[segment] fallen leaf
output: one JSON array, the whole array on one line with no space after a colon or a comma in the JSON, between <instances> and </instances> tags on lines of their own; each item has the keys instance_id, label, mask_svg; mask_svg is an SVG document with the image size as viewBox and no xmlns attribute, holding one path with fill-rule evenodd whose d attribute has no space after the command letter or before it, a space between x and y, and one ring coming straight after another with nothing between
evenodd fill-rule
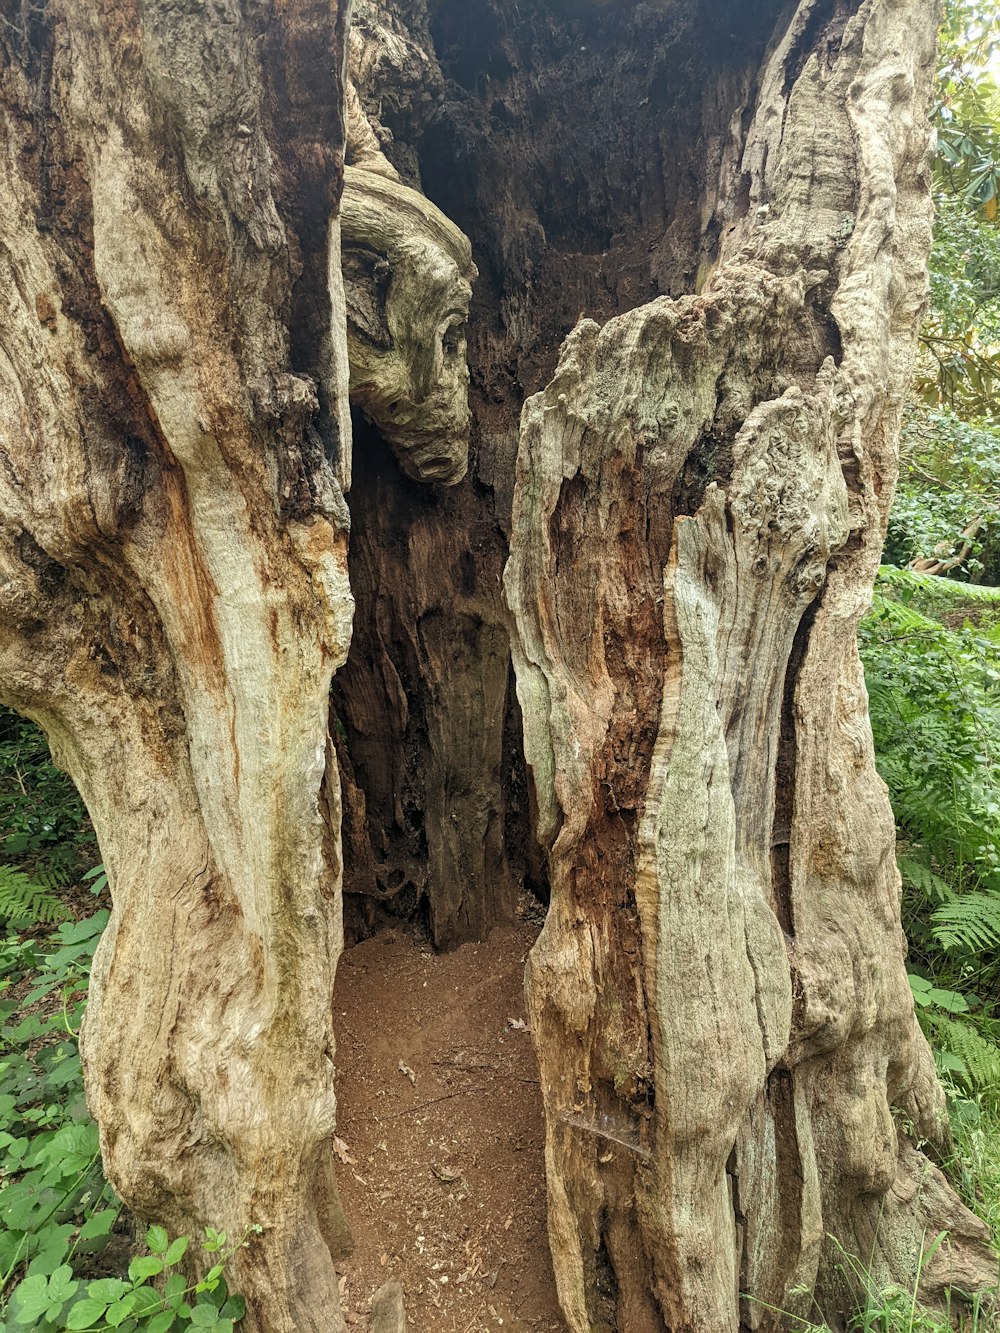
<instances>
[{"instance_id":1,"label":"fallen leaf","mask_svg":"<svg viewBox=\"0 0 1000 1333\"><path fill-rule=\"evenodd\" d=\"M353 1166L357 1165L357 1161L350 1153L348 1146L345 1141L338 1136L334 1135L332 1142L333 1151L335 1155L342 1163Z\"/></svg>"}]
</instances>

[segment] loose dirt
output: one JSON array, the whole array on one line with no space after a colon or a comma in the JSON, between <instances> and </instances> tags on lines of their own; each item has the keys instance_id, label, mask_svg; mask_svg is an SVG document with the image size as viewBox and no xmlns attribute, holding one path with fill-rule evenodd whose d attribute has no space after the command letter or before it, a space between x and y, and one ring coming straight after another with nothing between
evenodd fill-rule
<instances>
[{"instance_id":1,"label":"loose dirt","mask_svg":"<svg viewBox=\"0 0 1000 1333\"><path fill-rule=\"evenodd\" d=\"M373 1292L392 1277L402 1282L411 1333L476 1333L498 1329L566 1332L556 1301L546 1232L542 1110L537 1067L525 1022L522 990L524 961L538 928L526 922L495 930L488 941L437 955L419 934L406 928L386 931L351 948L340 961L335 994L339 1102L337 1175L356 1246L339 1271L349 1326L365 1329Z\"/></svg>"}]
</instances>

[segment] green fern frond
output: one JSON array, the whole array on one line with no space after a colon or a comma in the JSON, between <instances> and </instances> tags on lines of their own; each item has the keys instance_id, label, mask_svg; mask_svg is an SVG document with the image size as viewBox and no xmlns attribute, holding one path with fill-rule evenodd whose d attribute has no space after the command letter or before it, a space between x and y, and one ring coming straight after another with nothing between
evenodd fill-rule
<instances>
[{"instance_id":1,"label":"green fern frond","mask_svg":"<svg viewBox=\"0 0 1000 1333\"><path fill-rule=\"evenodd\" d=\"M932 918L935 937L944 948L950 951L982 952L1000 945L1000 894L989 892L970 892L944 903L935 910Z\"/></svg>"},{"instance_id":2,"label":"green fern frond","mask_svg":"<svg viewBox=\"0 0 1000 1333\"><path fill-rule=\"evenodd\" d=\"M45 852L44 860L33 866L32 877L35 882L51 889L67 887L77 881L79 874L79 853L72 843L56 844Z\"/></svg>"},{"instance_id":3,"label":"green fern frond","mask_svg":"<svg viewBox=\"0 0 1000 1333\"><path fill-rule=\"evenodd\" d=\"M996 1095L1000 1090L1000 1049L982 1036L969 1022L949 1017L939 1011L923 1010L920 1015L921 1024L935 1049L943 1071L958 1076L973 1094Z\"/></svg>"},{"instance_id":4,"label":"green fern frond","mask_svg":"<svg viewBox=\"0 0 1000 1333\"><path fill-rule=\"evenodd\" d=\"M924 895L926 899L938 902L948 902L954 897L954 893L947 881L933 871L925 862L909 856L899 856L898 865L904 884Z\"/></svg>"},{"instance_id":5,"label":"green fern frond","mask_svg":"<svg viewBox=\"0 0 1000 1333\"><path fill-rule=\"evenodd\" d=\"M1000 587L968 583L933 575L923 574L909 569L892 566L881 566L879 572L879 586L897 592L919 593L933 601L959 604L971 602L992 603L1000 607Z\"/></svg>"},{"instance_id":6,"label":"green fern frond","mask_svg":"<svg viewBox=\"0 0 1000 1333\"><path fill-rule=\"evenodd\" d=\"M27 925L52 924L67 919L70 914L50 886L39 882L24 872L8 865L0 864L0 919Z\"/></svg>"},{"instance_id":7,"label":"green fern frond","mask_svg":"<svg viewBox=\"0 0 1000 1333\"><path fill-rule=\"evenodd\" d=\"M889 596L879 595L877 591L873 600L873 610L871 614L895 632L905 634L923 633L935 635L941 631L940 623L924 614L909 603L900 602Z\"/></svg>"}]
</instances>

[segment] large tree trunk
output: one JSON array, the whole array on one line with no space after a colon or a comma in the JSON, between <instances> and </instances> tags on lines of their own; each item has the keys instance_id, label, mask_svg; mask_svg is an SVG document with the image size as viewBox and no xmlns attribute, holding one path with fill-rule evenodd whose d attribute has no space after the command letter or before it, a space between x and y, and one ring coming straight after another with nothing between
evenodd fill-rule
<instances>
[{"instance_id":1,"label":"large tree trunk","mask_svg":"<svg viewBox=\"0 0 1000 1333\"><path fill-rule=\"evenodd\" d=\"M357 0L347 127L342 115L343 4L61 0L0 23L5 126L0 163L0 231L9 261L0 380L0 695L41 722L92 809L116 903L97 962L83 1050L109 1175L134 1208L177 1229L263 1227L234 1261L254 1329L339 1329L333 1256L347 1239L325 1143L333 1127L331 996L340 929L340 751L357 929L370 929L382 909L427 913L438 943L459 943L510 914L517 879L545 880L552 906L528 968L529 1007L543 1077L553 1266L569 1327L636 1332L778 1328L817 1295L834 1318L849 1306L836 1266L837 1244L910 1285L925 1228L953 1234L924 1274L925 1292L986 1279L984 1232L897 1127L895 1110L932 1143L943 1140L942 1100L906 987L891 816L875 772L854 634L876 566L893 482L899 413L924 296L929 219L927 106L935 21L925 0L693 0L609 5L598 0ZM334 743L325 713L332 674L347 655L348 356L364 454L355 464L352 577L359 606L358 648L334 685ZM352 163L342 286L336 218L345 137ZM475 268L471 328L471 456L461 324ZM509 626L520 702L510 689Z\"/></svg>"},{"instance_id":2,"label":"large tree trunk","mask_svg":"<svg viewBox=\"0 0 1000 1333\"><path fill-rule=\"evenodd\" d=\"M981 1285L992 1273L986 1233L897 1126L943 1145L943 1103L906 983L891 813L874 765L854 631L868 602L893 484L899 415L923 304L930 219L927 117L936 15L922 0L732 4L517 6L498 0L360 1L351 70L384 152L471 235L479 271L470 337L476 538L497 528L510 538L506 586L536 830L545 849L552 906L528 967L528 995L545 1096L551 1245L562 1306L572 1329L727 1330L782 1327L819 1297L835 1320L857 1295L843 1288L840 1247L871 1265L873 1280L914 1284L923 1237L948 1229L953 1239L924 1271L922 1293L933 1301L948 1281ZM421 557L420 598L444 606L456 636L471 604L446 595L452 576ZM439 661L410 657L399 671L403 695L431 694L447 676ZM469 738L451 737L450 770L468 763ZM378 582L357 581L362 616Z\"/></svg>"},{"instance_id":3,"label":"large tree trunk","mask_svg":"<svg viewBox=\"0 0 1000 1333\"><path fill-rule=\"evenodd\" d=\"M343 310L336 217L343 165L342 71L347 4L293 0L273 19L267 5L66 2L8 8L0 32L5 119L0 167L0 228L5 258L0 396L0 694L40 723L88 802L109 874L115 907L95 964L83 1042L87 1090L111 1181L137 1212L197 1238L203 1224L225 1229L232 1243L259 1226L233 1260L235 1285L248 1296L247 1328L293 1333L342 1327L332 1255L345 1241L327 1141L334 1127L332 985L341 939L338 773L326 731L331 672L347 658L352 606L346 571L347 513L341 490L349 453Z\"/></svg>"},{"instance_id":4,"label":"large tree trunk","mask_svg":"<svg viewBox=\"0 0 1000 1333\"><path fill-rule=\"evenodd\" d=\"M935 1190L903 1190L919 1167L895 1127L904 1109L925 1139L942 1143L942 1105L905 978L892 814L874 764L855 635L881 553L900 413L921 305L929 220L926 111L935 26L924 0L880 0L828 27L816 51L804 46L820 9L807 2L773 44L760 74L756 108L728 150L738 199L720 190L715 212L724 243L700 295L647 304L603 326L583 320L564 345L554 379L523 409L508 580L525 740L551 872L552 906L528 967L528 995L546 1102L551 1243L562 1304L573 1330L778 1328L823 1300L843 1311L836 1271L843 1250L873 1265L873 1280L914 1284L921 1244L956 1220ZM953 1253L923 1276L931 1296L982 1246L984 1231L969 1217L952 1237Z\"/></svg>"}]
</instances>

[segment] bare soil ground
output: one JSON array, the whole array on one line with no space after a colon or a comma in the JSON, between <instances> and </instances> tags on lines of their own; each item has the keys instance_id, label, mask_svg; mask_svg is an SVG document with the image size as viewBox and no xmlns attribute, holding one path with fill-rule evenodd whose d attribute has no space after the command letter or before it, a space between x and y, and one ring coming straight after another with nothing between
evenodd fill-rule
<instances>
[{"instance_id":1,"label":"bare soil ground","mask_svg":"<svg viewBox=\"0 0 1000 1333\"><path fill-rule=\"evenodd\" d=\"M340 962L335 995L339 1105L338 1181L356 1245L352 1256L340 1268L348 1326L364 1329L373 1292L392 1277L403 1283L411 1333L481 1333L485 1330L565 1331L555 1296L546 1231L542 1111L537 1068L525 1021L522 991L524 961L538 927L524 922L494 931L487 942L436 955L418 932L407 928L385 931L347 951Z\"/></svg>"}]
</instances>

